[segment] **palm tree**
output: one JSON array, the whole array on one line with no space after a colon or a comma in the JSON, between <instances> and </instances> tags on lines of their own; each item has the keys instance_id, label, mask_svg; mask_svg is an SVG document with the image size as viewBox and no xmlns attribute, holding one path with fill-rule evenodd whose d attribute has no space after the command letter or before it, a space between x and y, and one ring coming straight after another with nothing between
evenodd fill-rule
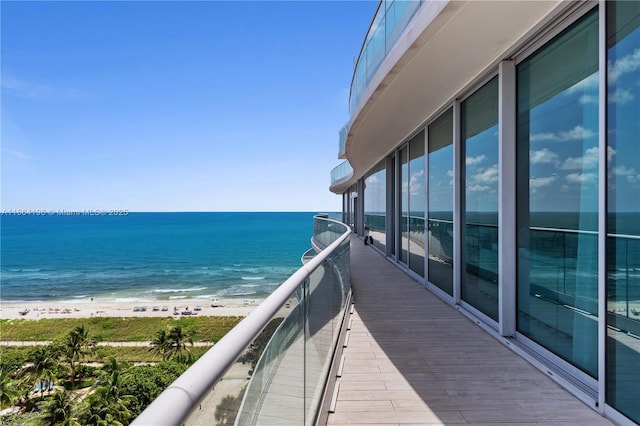
<instances>
[{"instance_id":1,"label":"palm tree","mask_svg":"<svg viewBox=\"0 0 640 426\"><path fill-rule=\"evenodd\" d=\"M156 333L156 337L152 341L150 346L149 351L158 353L162 356L162 360L165 361L169 358L170 348L171 345L168 338L167 333L163 330L161 330Z\"/></svg>"},{"instance_id":2,"label":"palm tree","mask_svg":"<svg viewBox=\"0 0 640 426\"><path fill-rule=\"evenodd\" d=\"M72 384L75 382L76 376L77 363L87 354L89 354L95 351L95 341L89 337L89 336L83 325L74 328L65 338L63 344L65 358L69 364L71 372L71 380Z\"/></svg>"},{"instance_id":3,"label":"palm tree","mask_svg":"<svg viewBox=\"0 0 640 426\"><path fill-rule=\"evenodd\" d=\"M27 363L21 370L21 376L30 384L39 382L43 379L45 379L48 387L49 380L55 379L58 366L58 354L56 348L51 346L40 346L31 350L28 355Z\"/></svg>"},{"instance_id":4,"label":"palm tree","mask_svg":"<svg viewBox=\"0 0 640 426\"><path fill-rule=\"evenodd\" d=\"M67 391L63 390L55 393L44 405L44 411L41 419L48 425L56 425L63 424L68 425L79 424L73 416L74 412L75 404L74 400Z\"/></svg>"},{"instance_id":5,"label":"palm tree","mask_svg":"<svg viewBox=\"0 0 640 426\"><path fill-rule=\"evenodd\" d=\"M113 359L110 364L111 373L103 375L99 381L95 391L87 399L80 416L83 424L103 424L114 425L127 424L131 417L131 413L128 407L132 401L133 397L129 395L122 394L120 387L120 375L122 367Z\"/></svg>"},{"instance_id":6,"label":"palm tree","mask_svg":"<svg viewBox=\"0 0 640 426\"><path fill-rule=\"evenodd\" d=\"M170 331L168 337L169 346L168 347L168 358L177 357L180 361L182 358L183 352L190 354L190 350L186 347L188 342L193 347L193 340L190 333L184 333L180 326L174 326Z\"/></svg>"},{"instance_id":7,"label":"palm tree","mask_svg":"<svg viewBox=\"0 0 640 426\"><path fill-rule=\"evenodd\" d=\"M0 404L3 406L8 406L13 405L14 400L19 396L18 390L14 387L14 383L11 379L10 375L4 368L0 368Z\"/></svg>"}]
</instances>

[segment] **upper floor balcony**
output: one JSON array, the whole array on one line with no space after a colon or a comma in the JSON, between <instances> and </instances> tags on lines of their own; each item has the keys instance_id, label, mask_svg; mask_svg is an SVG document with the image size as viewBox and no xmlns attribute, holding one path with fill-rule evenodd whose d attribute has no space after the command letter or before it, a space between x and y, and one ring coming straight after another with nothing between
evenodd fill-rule
<instances>
[{"instance_id":1,"label":"upper floor balcony","mask_svg":"<svg viewBox=\"0 0 640 426\"><path fill-rule=\"evenodd\" d=\"M462 95L494 70L502 60L513 56L521 42L530 38L548 25L551 17L556 16L573 3L560 0L515 2L496 2L433 0L414 1L408 0L382 0L366 35L354 69L349 102L350 116L346 138L341 143L340 158L348 159L354 174L335 190L347 188L365 174L394 148L411 136L424 125L425 121L437 115L443 107Z\"/></svg>"},{"instance_id":2,"label":"upper floor balcony","mask_svg":"<svg viewBox=\"0 0 640 426\"><path fill-rule=\"evenodd\" d=\"M353 114L373 76L408 25L415 12L428 0L381 0L366 35L356 62L350 88L349 107L350 113Z\"/></svg>"},{"instance_id":3,"label":"upper floor balcony","mask_svg":"<svg viewBox=\"0 0 640 426\"><path fill-rule=\"evenodd\" d=\"M353 174L353 170L350 165L348 160L345 160L331 171L331 189L333 190L342 183L348 181Z\"/></svg>"}]
</instances>

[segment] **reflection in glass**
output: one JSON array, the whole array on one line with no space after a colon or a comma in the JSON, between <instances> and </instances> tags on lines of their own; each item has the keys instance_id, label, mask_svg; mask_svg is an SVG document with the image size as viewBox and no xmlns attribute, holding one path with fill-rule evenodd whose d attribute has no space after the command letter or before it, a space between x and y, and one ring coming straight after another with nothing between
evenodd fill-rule
<instances>
[{"instance_id":1,"label":"reflection in glass","mask_svg":"<svg viewBox=\"0 0 640 426\"><path fill-rule=\"evenodd\" d=\"M421 276L424 276L425 246L424 238L425 224L425 180L424 133L421 132L409 142L409 186L408 190L409 208L409 268Z\"/></svg>"},{"instance_id":2,"label":"reflection in glass","mask_svg":"<svg viewBox=\"0 0 640 426\"><path fill-rule=\"evenodd\" d=\"M434 284L449 294L453 295L453 148L453 112L451 108L428 126L428 153L429 181L428 198L429 203L428 224L428 281Z\"/></svg>"},{"instance_id":3,"label":"reflection in glass","mask_svg":"<svg viewBox=\"0 0 640 426\"><path fill-rule=\"evenodd\" d=\"M383 161L376 166L364 180L364 214L365 234L371 237L374 245L384 251L386 244L386 173Z\"/></svg>"},{"instance_id":4,"label":"reflection in glass","mask_svg":"<svg viewBox=\"0 0 640 426\"><path fill-rule=\"evenodd\" d=\"M399 151L400 171L400 225L400 235L401 239L400 244L400 261L408 265L409 234L409 178L408 149L409 148L405 147Z\"/></svg>"},{"instance_id":5,"label":"reflection in glass","mask_svg":"<svg viewBox=\"0 0 640 426\"><path fill-rule=\"evenodd\" d=\"M518 262L517 327L520 332L592 376L597 378L598 364L597 348L598 300L598 238L597 234L598 190L598 10L594 10L517 66L517 175L518 183L517 218Z\"/></svg>"},{"instance_id":6,"label":"reflection in glass","mask_svg":"<svg viewBox=\"0 0 640 426\"><path fill-rule=\"evenodd\" d=\"M636 422L640 422L640 400L638 389L640 382L640 131L640 40L640 2L607 2L608 78L608 230L607 253L607 288L606 399L609 404Z\"/></svg>"},{"instance_id":7,"label":"reflection in glass","mask_svg":"<svg viewBox=\"0 0 640 426\"><path fill-rule=\"evenodd\" d=\"M463 251L464 267L461 289L462 299L498 322L498 141L498 84L497 76L461 104L461 118L462 126L461 133L463 149L465 156L464 178L465 184L464 209Z\"/></svg>"}]
</instances>

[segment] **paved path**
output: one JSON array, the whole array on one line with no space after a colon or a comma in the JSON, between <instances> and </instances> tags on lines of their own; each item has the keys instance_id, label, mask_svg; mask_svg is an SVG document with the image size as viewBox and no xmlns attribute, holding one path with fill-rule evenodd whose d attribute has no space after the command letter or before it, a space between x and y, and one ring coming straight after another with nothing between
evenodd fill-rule
<instances>
[{"instance_id":1,"label":"paved path","mask_svg":"<svg viewBox=\"0 0 640 426\"><path fill-rule=\"evenodd\" d=\"M462 424L487 425L608 425L612 424L570 394L458 312L411 279L370 247L364 246L360 240L352 239L351 252L351 269L355 306L338 396L336 412L329 416L328 425L447 425Z\"/></svg>"}]
</instances>

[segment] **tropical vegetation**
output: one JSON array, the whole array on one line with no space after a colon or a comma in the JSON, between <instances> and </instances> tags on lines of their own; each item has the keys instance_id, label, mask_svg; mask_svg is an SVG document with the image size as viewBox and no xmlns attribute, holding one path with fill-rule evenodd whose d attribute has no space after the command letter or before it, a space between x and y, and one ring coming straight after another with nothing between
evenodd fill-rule
<instances>
[{"instance_id":1,"label":"tropical vegetation","mask_svg":"<svg viewBox=\"0 0 640 426\"><path fill-rule=\"evenodd\" d=\"M242 318L237 317L209 320L202 317L202 324L194 321L142 321L145 323L128 327L129 333L118 331L104 332L114 324L119 324L119 319L102 318L79 325L77 321L63 333L58 330L45 330L40 323L46 321L2 321L2 339L14 338L15 328L25 330L31 339L36 334L49 343L38 346L0 349L0 408L12 407L17 412L0 420L3 425L125 425L138 415L171 383L189 367L208 347L193 347L194 339L216 341ZM96 345L106 336L112 336L121 341L137 340L141 330L149 328L151 323L161 328L146 336L145 342L152 341L149 347L122 348ZM136 365L120 357L104 357L123 350L145 360L147 365ZM100 365L95 363L96 358L107 361Z\"/></svg>"}]
</instances>

